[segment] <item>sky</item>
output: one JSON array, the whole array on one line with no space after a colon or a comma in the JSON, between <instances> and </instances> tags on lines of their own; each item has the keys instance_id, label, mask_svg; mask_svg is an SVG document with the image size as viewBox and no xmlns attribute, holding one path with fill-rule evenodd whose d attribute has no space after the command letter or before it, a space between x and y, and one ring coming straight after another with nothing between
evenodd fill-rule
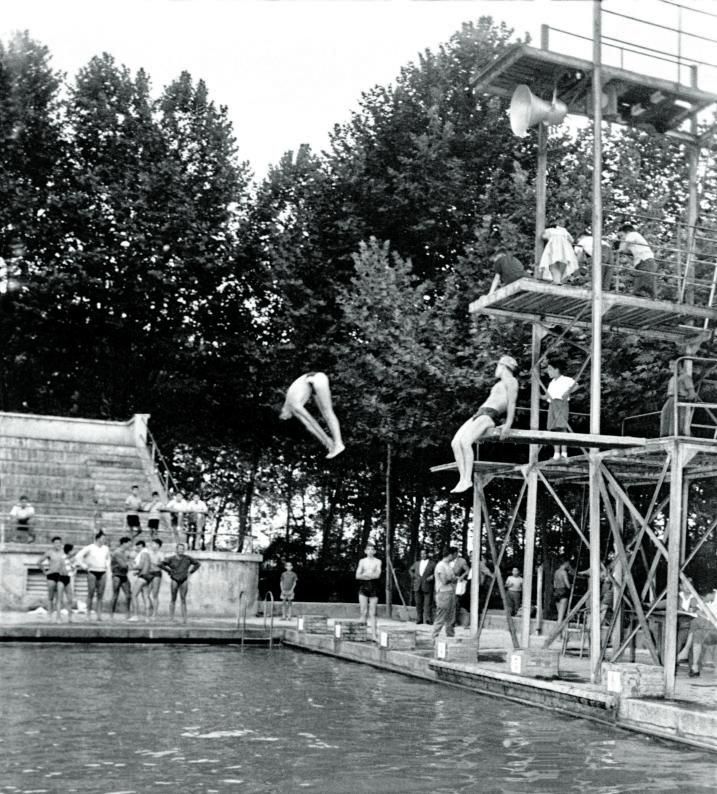
<instances>
[{"instance_id":1,"label":"sky","mask_svg":"<svg viewBox=\"0 0 717 794\"><path fill-rule=\"evenodd\" d=\"M538 43L541 23L589 37L592 30L592 0L0 0L0 36L5 41L14 31L28 29L32 37L49 47L55 68L72 77L92 56L106 51L134 71L141 67L150 74L155 93L185 70L206 82L213 100L227 106L237 136L240 158L249 161L258 178L287 151L307 142L316 152L326 147L332 125L347 121L364 91L394 82L402 66L426 49L435 50L464 23L486 14L513 27L517 36L528 34ZM605 0L604 8L620 14L638 14L672 28L681 12L684 29L717 38L717 0L680 0L681 4L716 13L714 17L681 10L665 0ZM603 34L648 44L658 50L676 52L677 37L667 29L639 27L620 16L603 15ZM590 58L591 42L551 31L551 49ZM683 38L682 51L717 64L717 46L695 39ZM717 69L703 69L700 87L717 92ZM625 66L645 70L645 61L628 54ZM652 61L650 71L665 69L674 74L673 65ZM617 49L605 53L607 59L620 57Z\"/></svg>"}]
</instances>

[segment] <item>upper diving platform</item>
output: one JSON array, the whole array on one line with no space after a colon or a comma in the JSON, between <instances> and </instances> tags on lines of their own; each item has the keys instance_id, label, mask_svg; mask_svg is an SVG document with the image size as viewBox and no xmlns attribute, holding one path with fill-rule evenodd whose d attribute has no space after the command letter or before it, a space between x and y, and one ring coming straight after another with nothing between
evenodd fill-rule
<instances>
[{"instance_id":1,"label":"upper diving platform","mask_svg":"<svg viewBox=\"0 0 717 794\"><path fill-rule=\"evenodd\" d=\"M691 86L607 65L602 65L605 120L692 140L696 140L696 136L678 129L686 119L717 101L717 95ZM510 97L518 83L528 84L534 94L552 95L554 89L558 98L567 104L569 114L592 116L591 102L593 61L521 44L517 44L510 48L491 64L476 75L473 82L475 91Z\"/></svg>"},{"instance_id":2,"label":"upper diving platform","mask_svg":"<svg viewBox=\"0 0 717 794\"><path fill-rule=\"evenodd\" d=\"M472 302L469 308L471 313L511 318L525 322L539 322L549 324L570 325L589 329L591 325L591 303L592 291L586 288L555 284L528 278L522 278ZM717 310L709 307L651 299L623 293L603 292L602 299L603 313L602 320L603 328L608 331L638 334L643 337L680 342L702 333L707 325L717 324Z\"/></svg>"}]
</instances>

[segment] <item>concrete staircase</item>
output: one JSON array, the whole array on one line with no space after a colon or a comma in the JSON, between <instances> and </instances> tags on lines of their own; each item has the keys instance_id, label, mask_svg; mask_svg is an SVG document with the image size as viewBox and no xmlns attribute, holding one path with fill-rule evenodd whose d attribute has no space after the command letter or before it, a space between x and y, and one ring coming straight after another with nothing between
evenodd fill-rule
<instances>
[{"instance_id":1,"label":"concrete staircase","mask_svg":"<svg viewBox=\"0 0 717 794\"><path fill-rule=\"evenodd\" d=\"M54 533L75 544L87 542L99 527L116 534L124 529L124 502L131 486L138 484L141 498L148 500L152 490L163 491L146 445L146 415L136 415L126 423L21 414L0 413L0 528L6 541L14 540L14 528L7 514L22 494L26 495L36 511L35 529L38 543L46 543Z\"/></svg>"}]
</instances>

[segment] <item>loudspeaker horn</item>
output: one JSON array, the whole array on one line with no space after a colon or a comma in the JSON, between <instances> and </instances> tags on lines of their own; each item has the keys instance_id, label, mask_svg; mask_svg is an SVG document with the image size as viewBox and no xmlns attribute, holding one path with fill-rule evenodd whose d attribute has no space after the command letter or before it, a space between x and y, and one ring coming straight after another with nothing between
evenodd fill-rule
<instances>
[{"instance_id":1,"label":"loudspeaker horn","mask_svg":"<svg viewBox=\"0 0 717 794\"><path fill-rule=\"evenodd\" d=\"M554 95L551 103L541 99L533 95L528 85L520 84L515 89L512 96L509 113L511 128L514 134L519 137L525 137L529 128L538 123L542 122L550 126L560 124L567 114L567 106Z\"/></svg>"}]
</instances>

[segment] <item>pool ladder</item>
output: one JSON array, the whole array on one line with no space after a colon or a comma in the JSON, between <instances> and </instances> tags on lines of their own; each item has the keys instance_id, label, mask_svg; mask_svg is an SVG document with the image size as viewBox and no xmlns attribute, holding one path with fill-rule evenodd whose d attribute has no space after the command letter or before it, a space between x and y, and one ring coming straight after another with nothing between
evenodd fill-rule
<instances>
[{"instance_id":1,"label":"pool ladder","mask_svg":"<svg viewBox=\"0 0 717 794\"><path fill-rule=\"evenodd\" d=\"M238 599L238 606L236 624L236 629L241 629L240 643L243 649L246 630L246 623L248 603L245 590L241 590Z\"/></svg>"},{"instance_id":2,"label":"pool ladder","mask_svg":"<svg viewBox=\"0 0 717 794\"><path fill-rule=\"evenodd\" d=\"M263 600L263 626L266 633L267 627L267 607L269 607L269 647L273 648L273 636L274 614L274 599L272 591L268 591Z\"/></svg>"}]
</instances>

